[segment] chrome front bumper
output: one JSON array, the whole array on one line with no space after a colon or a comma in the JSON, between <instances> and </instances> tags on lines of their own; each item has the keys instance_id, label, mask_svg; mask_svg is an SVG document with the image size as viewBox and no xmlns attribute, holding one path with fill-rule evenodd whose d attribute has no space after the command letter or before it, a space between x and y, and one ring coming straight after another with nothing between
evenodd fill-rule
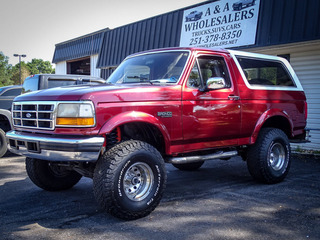
<instances>
[{"instance_id":1,"label":"chrome front bumper","mask_svg":"<svg viewBox=\"0 0 320 240\"><path fill-rule=\"evenodd\" d=\"M34 134L23 132L13 131L6 133L8 144L8 149L12 152L19 155L24 155L28 157L51 161L94 161L98 160L105 138L101 136L89 137L75 136L77 137L65 137L61 135L54 135Z\"/></svg>"}]
</instances>

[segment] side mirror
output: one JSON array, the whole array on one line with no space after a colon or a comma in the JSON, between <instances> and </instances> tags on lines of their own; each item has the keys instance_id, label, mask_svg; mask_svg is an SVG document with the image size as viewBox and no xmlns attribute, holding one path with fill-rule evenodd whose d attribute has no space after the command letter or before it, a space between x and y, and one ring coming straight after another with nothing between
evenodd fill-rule
<instances>
[{"instance_id":1,"label":"side mirror","mask_svg":"<svg viewBox=\"0 0 320 240\"><path fill-rule=\"evenodd\" d=\"M209 78L207 81L207 87L205 87L209 90L214 90L221 89L226 87L226 84L224 78L220 77L212 77L214 78Z\"/></svg>"}]
</instances>

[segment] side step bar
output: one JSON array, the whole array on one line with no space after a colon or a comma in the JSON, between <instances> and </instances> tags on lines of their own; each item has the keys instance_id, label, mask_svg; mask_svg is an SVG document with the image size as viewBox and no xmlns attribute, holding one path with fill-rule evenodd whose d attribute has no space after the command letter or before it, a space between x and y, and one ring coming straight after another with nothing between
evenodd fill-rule
<instances>
[{"instance_id":1,"label":"side step bar","mask_svg":"<svg viewBox=\"0 0 320 240\"><path fill-rule=\"evenodd\" d=\"M232 157L238 155L238 153L237 151L233 151L225 152L222 151L212 154L196 156L175 157L170 157L166 159L166 162L169 163L178 164L182 164L194 162L204 161L208 160L212 160L222 158L227 158Z\"/></svg>"}]
</instances>

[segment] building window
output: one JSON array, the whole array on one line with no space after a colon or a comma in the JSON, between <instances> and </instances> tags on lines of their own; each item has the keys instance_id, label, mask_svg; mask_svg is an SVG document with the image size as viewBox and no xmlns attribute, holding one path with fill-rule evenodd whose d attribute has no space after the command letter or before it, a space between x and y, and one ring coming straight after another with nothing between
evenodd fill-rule
<instances>
[{"instance_id":1,"label":"building window","mask_svg":"<svg viewBox=\"0 0 320 240\"><path fill-rule=\"evenodd\" d=\"M86 58L79 60L67 62L67 74L87 75L90 75L90 57L88 58Z\"/></svg>"}]
</instances>

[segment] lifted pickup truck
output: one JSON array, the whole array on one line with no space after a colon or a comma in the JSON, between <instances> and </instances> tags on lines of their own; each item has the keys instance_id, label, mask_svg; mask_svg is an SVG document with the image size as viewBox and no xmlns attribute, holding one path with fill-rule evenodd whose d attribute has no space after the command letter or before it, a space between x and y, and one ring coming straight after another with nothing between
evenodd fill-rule
<instances>
[{"instance_id":1,"label":"lifted pickup truck","mask_svg":"<svg viewBox=\"0 0 320 240\"><path fill-rule=\"evenodd\" d=\"M297 77L289 63L282 58L236 51L202 49L196 48L175 48L156 50L135 54L126 58L110 77L105 86L80 86L50 89L17 97L13 102L12 115L15 130L7 133L10 150L15 153L25 155L27 172L31 180L39 187L51 191L55 191L70 188L78 182L82 176L93 178L93 190L97 201L103 209L115 216L124 219L134 219L146 216L153 211L160 201L166 184L165 162L171 163L180 170L196 170L207 160L228 158L240 154L247 163L248 169L254 179L269 184L278 183L286 177L290 166L290 140L303 141L306 135L305 131L307 112L306 97Z\"/></svg>"},{"instance_id":2,"label":"lifted pickup truck","mask_svg":"<svg viewBox=\"0 0 320 240\"><path fill-rule=\"evenodd\" d=\"M23 85L11 86L4 87L0 88L0 159L7 151L7 146L5 138L5 132L12 130L11 113L11 106L14 98L22 93L34 91L51 88L59 86L75 85L84 84L100 84L105 83L105 80L101 78L88 76L84 75L68 75L46 74L36 74L30 76L25 79Z\"/></svg>"}]
</instances>

